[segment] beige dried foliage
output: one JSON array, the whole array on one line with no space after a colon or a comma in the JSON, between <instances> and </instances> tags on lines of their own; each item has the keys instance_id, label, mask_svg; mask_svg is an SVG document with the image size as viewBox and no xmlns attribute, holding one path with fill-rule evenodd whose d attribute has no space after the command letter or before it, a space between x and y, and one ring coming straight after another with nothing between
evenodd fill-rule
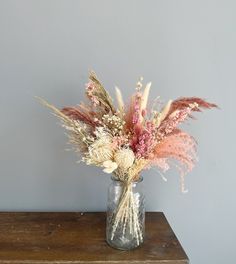
<instances>
[{"instance_id":1,"label":"beige dried foliage","mask_svg":"<svg viewBox=\"0 0 236 264\"><path fill-rule=\"evenodd\" d=\"M106 90L103 86L101 82L99 80L95 72L94 71L90 71L89 78L90 82L91 80L95 86L94 94L93 94L97 99L100 103L102 105L100 106L105 108L105 111L110 111L113 113L117 112L116 111L114 106L113 105L113 101L112 99Z\"/></svg>"},{"instance_id":2,"label":"beige dried foliage","mask_svg":"<svg viewBox=\"0 0 236 264\"><path fill-rule=\"evenodd\" d=\"M88 150L88 146L91 144L92 140L87 136L87 132L82 124L78 121L70 118L61 112L62 111L54 106L55 105L50 104L45 100L39 97L36 97L39 102L43 105L52 110L55 116L56 116L61 120L63 128L64 127L68 131L69 143L71 143L73 147L76 152L80 152L78 151L84 152Z\"/></svg>"}]
</instances>

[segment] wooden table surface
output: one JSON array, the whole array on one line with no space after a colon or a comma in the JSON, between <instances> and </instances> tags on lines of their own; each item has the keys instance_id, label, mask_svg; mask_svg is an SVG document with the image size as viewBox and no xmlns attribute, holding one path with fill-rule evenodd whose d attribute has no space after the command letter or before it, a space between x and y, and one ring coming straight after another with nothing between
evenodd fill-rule
<instances>
[{"instance_id":1,"label":"wooden table surface","mask_svg":"<svg viewBox=\"0 0 236 264\"><path fill-rule=\"evenodd\" d=\"M105 240L105 225L106 217L105 213L33 213L0 213L0 263L3 264L15 263L19 264L28 263L47 264L45 263L70 264L92 264L114 263L112 264L126 263L165 264L171 263L180 264L188 263L188 259L185 253L168 223L163 213L159 212L152 212L146 213L146 238L144 244L140 247L131 251L122 251L114 249L108 246Z\"/></svg>"}]
</instances>

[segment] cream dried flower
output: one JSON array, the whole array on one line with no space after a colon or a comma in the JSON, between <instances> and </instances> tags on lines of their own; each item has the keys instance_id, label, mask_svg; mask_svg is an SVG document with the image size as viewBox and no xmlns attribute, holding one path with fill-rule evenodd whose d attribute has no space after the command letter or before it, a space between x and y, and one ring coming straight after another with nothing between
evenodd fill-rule
<instances>
[{"instance_id":1,"label":"cream dried flower","mask_svg":"<svg viewBox=\"0 0 236 264\"><path fill-rule=\"evenodd\" d=\"M118 167L119 168L124 171L128 169L133 165L135 158L135 156L132 150L127 148L124 148L117 151L114 156L114 161L117 163Z\"/></svg>"},{"instance_id":2,"label":"cream dried flower","mask_svg":"<svg viewBox=\"0 0 236 264\"><path fill-rule=\"evenodd\" d=\"M102 165L103 162L109 160L111 160L113 157L113 151L111 137L107 136L104 136L96 140L90 145L88 151L89 155L88 162L86 163L91 164Z\"/></svg>"},{"instance_id":3,"label":"cream dried flower","mask_svg":"<svg viewBox=\"0 0 236 264\"><path fill-rule=\"evenodd\" d=\"M103 164L104 169L102 170L106 173L111 173L115 170L116 170L118 166L117 163L110 160L106 160L108 161L104 161Z\"/></svg>"}]
</instances>

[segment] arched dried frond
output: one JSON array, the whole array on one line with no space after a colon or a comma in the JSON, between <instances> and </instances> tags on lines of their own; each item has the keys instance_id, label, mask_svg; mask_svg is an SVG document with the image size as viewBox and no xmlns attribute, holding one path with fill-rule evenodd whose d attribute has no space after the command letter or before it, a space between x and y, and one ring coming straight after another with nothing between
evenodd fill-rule
<instances>
[{"instance_id":1,"label":"arched dried frond","mask_svg":"<svg viewBox=\"0 0 236 264\"><path fill-rule=\"evenodd\" d=\"M160 140L166 136L167 135L173 132L175 128L177 128L178 125L183 122L188 118L192 118L194 117L190 114L193 112L199 112L203 109L208 109L212 108L217 107L217 105L206 101L203 99L196 97L182 97L172 102L169 108L168 114L166 116L160 124L158 130L158 139Z\"/></svg>"},{"instance_id":2,"label":"arched dried frond","mask_svg":"<svg viewBox=\"0 0 236 264\"><path fill-rule=\"evenodd\" d=\"M101 83L98 79L94 71L91 71L89 75L89 83L88 83L86 88L87 92L86 93L89 99L92 103L95 106L105 111L105 113L110 113L108 112L115 113L115 111L116 111L113 105L112 99Z\"/></svg>"},{"instance_id":3,"label":"arched dried frond","mask_svg":"<svg viewBox=\"0 0 236 264\"><path fill-rule=\"evenodd\" d=\"M93 127L97 126L96 125L96 122L94 120L94 113L88 111L80 106L75 106L77 107L65 107L60 111L64 114L74 120L78 120Z\"/></svg>"},{"instance_id":4,"label":"arched dried frond","mask_svg":"<svg viewBox=\"0 0 236 264\"><path fill-rule=\"evenodd\" d=\"M216 104L207 102L207 101L201 98L197 97L180 97L172 102L167 118L174 112L177 110L182 110L186 108L191 107L191 110L194 111L200 112L202 108L203 109L207 109L219 107Z\"/></svg>"}]
</instances>

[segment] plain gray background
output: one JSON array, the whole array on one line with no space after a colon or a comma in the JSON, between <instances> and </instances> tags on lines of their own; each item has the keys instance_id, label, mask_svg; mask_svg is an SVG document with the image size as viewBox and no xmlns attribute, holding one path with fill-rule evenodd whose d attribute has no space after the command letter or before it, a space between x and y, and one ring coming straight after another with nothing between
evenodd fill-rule
<instances>
[{"instance_id":1,"label":"plain gray background","mask_svg":"<svg viewBox=\"0 0 236 264\"><path fill-rule=\"evenodd\" d=\"M30 1L9 1L0 0L0 7L0 211L100 211L106 209L106 193L110 178L99 169L76 164L76 155L72 152L66 152L67 142L63 130L53 116L35 100L34 95L43 97L58 107L77 104L82 100L89 69L94 69L110 93L114 96L114 86L118 85L123 91L126 98L134 91L135 84L139 76L144 76L144 81L152 81L151 99L159 95L164 101L181 96L200 96L218 104L222 110L207 111L197 115L197 120L184 127L198 139L199 145L198 151L200 159L196 167L186 178L186 186L189 190L189 194L182 194L180 190L179 177L174 169L167 174L168 181L164 182L154 169L143 173L146 190L147 210L164 211L167 217L193 264L210 264L235 263L236 255L235 248L235 190L236 186L235 169L235 106L234 102L236 78L236 1L191 1L187 0L169 1L65 1L46 0Z\"/></svg>"}]
</instances>

